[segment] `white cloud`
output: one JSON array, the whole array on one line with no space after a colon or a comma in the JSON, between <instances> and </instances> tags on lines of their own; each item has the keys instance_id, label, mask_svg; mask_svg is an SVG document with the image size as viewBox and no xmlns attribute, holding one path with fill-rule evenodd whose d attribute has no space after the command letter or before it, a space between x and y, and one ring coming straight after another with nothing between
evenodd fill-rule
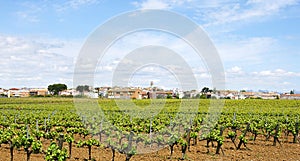
<instances>
[{"instance_id":1,"label":"white cloud","mask_svg":"<svg viewBox=\"0 0 300 161\"><path fill-rule=\"evenodd\" d=\"M25 50L27 51L30 50L31 46L30 48L31 45L25 42L24 40L17 37L9 36L1 36L0 34L0 46L1 46L0 50L0 54L4 54L15 53L21 52Z\"/></svg>"},{"instance_id":2,"label":"white cloud","mask_svg":"<svg viewBox=\"0 0 300 161\"><path fill-rule=\"evenodd\" d=\"M184 5L184 4L192 2L194 0L145 0L141 2L134 1L136 2L131 3L136 7L142 9L169 9L180 6Z\"/></svg>"},{"instance_id":3,"label":"white cloud","mask_svg":"<svg viewBox=\"0 0 300 161\"><path fill-rule=\"evenodd\" d=\"M273 1L257 0L250 0L246 2L238 1L232 1L227 3L223 3L222 6L218 5L214 7L206 8L205 9L201 8L197 11L196 16L201 17L200 19L202 19L206 22L204 26L218 25L240 21L245 21L253 19L261 19L267 16L275 15L277 14L283 9L287 7L299 4L299 0L277 0ZM201 7L201 5L197 6Z\"/></svg>"},{"instance_id":4,"label":"white cloud","mask_svg":"<svg viewBox=\"0 0 300 161\"><path fill-rule=\"evenodd\" d=\"M101 71L104 72L102 71L107 71L112 72L114 68L112 67L114 66L108 65L104 66L103 66Z\"/></svg>"},{"instance_id":5,"label":"white cloud","mask_svg":"<svg viewBox=\"0 0 300 161\"><path fill-rule=\"evenodd\" d=\"M201 57L195 52L191 46L184 41L177 37L173 35L165 33L161 31L150 31L141 31L129 34L119 39L110 47L102 58L98 65L96 83L100 84L107 84L110 80L111 82L114 71L116 67L120 61L124 62L126 60L123 60L125 56L136 49L141 47L152 46L162 46L170 49L183 58L190 67L195 74L197 79L201 81L206 80L210 77L205 68L204 63ZM146 66L143 68L141 68L139 73L143 73L143 75L148 75L152 80L156 77L161 79L160 85L169 86L174 85L175 88L177 85L177 83L172 83L167 76L171 73L161 70L154 66ZM168 70L175 71L180 74L185 74L179 66L173 65L175 66L167 66ZM170 58L165 58L161 56L160 58L165 60L167 62L172 62ZM147 85L150 83L146 83Z\"/></svg>"},{"instance_id":6,"label":"white cloud","mask_svg":"<svg viewBox=\"0 0 300 161\"><path fill-rule=\"evenodd\" d=\"M72 55L66 53L65 47L69 46L67 41L51 39L37 40L31 38L1 35L0 38L0 55L4 61L0 61L1 79L0 77L2 87L10 87L14 86L21 87L25 86L30 87L44 87L51 83L61 82L66 83L70 86L72 85L72 74L74 66L72 57L76 56L76 54ZM256 72L251 72L256 69L247 68L239 65L233 65L226 70L226 79L228 86L234 89L240 89L245 86L254 88L275 89L293 86L296 82L290 79L299 79L300 72L290 71L280 68L272 70L256 70ZM148 66L139 70L129 83L133 85L148 86L150 80L155 80L157 85L170 88L178 86L177 80L167 70L159 70L152 66ZM228 51L236 51L237 56L241 53L247 55L254 51L252 49L259 50L251 56L258 56L264 51L263 49L271 45L274 40L267 38L250 38L252 39L241 40L230 47L234 48ZM100 77L96 77L95 85L107 85L111 83L113 71L124 55L116 55L116 57L109 55L99 68ZM211 85L211 76L204 66L191 66L200 87ZM143 42L142 45L153 42L175 49L185 53L184 51L188 51L183 45L179 48L174 48L177 41L169 41L169 38L165 39L161 36L158 36L159 41L152 35L153 41L147 42ZM108 54L116 54L123 50L125 55L137 46L140 39L137 35L133 35L132 39L126 38L127 41L120 41L119 47L124 47L122 42L133 43L127 49L115 47L113 53ZM177 69L177 67L170 67L170 69ZM187 57L183 53L183 58ZM239 61L236 57L234 61ZM187 60L187 64L192 62ZM141 34L146 37L147 34ZM235 48L243 48L241 49L233 49ZM228 58L232 59L232 55Z\"/></svg>"},{"instance_id":7,"label":"white cloud","mask_svg":"<svg viewBox=\"0 0 300 161\"><path fill-rule=\"evenodd\" d=\"M142 9L166 9L170 8L169 4L166 3L160 0L148 0L141 3L135 2L132 3L137 7L138 7Z\"/></svg>"},{"instance_id":8,"label":"white cloud","mask_svg":"<svg viewBox=\"0 0 300 161\"><path fill-rule=\"evenodd\" d=\"M56 45L55 41L53 40L47 42L47 39L39 41L34 38L30 37L21 37L6 35L0 35L0 53L2 61L0 61L0 72L3 76L0 78L2 87L6 87L8 88L13 86L22 87L26 86L29 87L46 87L50 83L55 83L58 78L67 79L72 78L73 68L73 58L69 56L65 56L64 53L54 53L50 51L54 48L64 48L64 45ZM61 82L64 83L71 83L70 82Z\"/></svg>"},{"instance_id":9,"label":"white cloud","mask_svg":"<svg viewBox=\"0 0 300 161\"><path fill-rule=\"evenodd\" d=\"M248 4L256 6L258 8L263 8L268 11L277 11L285 7L292 5L298 4L299 2L299 0L275 0L271 1L259 0L248 0L247 3Z\"/></svg>"},{"instance_id":10,"label":"white cloud","mask_svg":"<svg viewBox=\"0 0 300 161\"><path fill-rule=\"evenodd\" d=\"M255 72L251 73L255 76L264 77L280 77L284 78L291 77L300 77L300 72L296 72L286 71L282 69L277 69L275 70L266 70L258 72Z\"/></svg>"},{"instance_id":11,"label":"white cloud","mask_svg":"<svg viewBox=\"0 0 300 161\"><path fill-rule=\"evenodd\" d=\"M77 9L84 6L94 5L99 3L104 0L68 0L63 3L55 3L51 6L54 6L54 8L57 12L61 12L65 11L69 9Z\"/></svg>"},{"instance_id":12,"label":"white cloud","mask_svg":"<svg viewBox=\"0 0 300 161\"><path fill-rule=\"evenodd\" d=\"M276 0L272 1L258 0L238 1L234 0L224 0L220 1L216 0L203 0L199 1L193 0L144 0L140 2L136 1L132 3L135 7L142 9L172 9L174 10L178 9L188 11L186 14L191 14L194 19L199 20L203 22L203 26L216 26L222 24L226 24L234 22L248 21L254 19L257 21L257 19L262 19L265 17L271 16L279 14L282 9L295 5L299 4L299 0Z\"/></svg>"},{"instance_id":13,"label":"white cloud","mask_svg":"<svg viewBox=\"0 0 300 161\"><path fill-rule=\"evenodd\" d=\"M300 72L298 71L290 71L280 68L272 70L264 70L256 71L252 71L256 69L251 69L244 70L240 67L239 66L235 66L226 70L226 85L228 89L234 89L238 90L243 89L247 86L247 89L252 90L267 89L271 91L284 91L284 89L298 89L297 86L300 76Z\"/></svg>"},{"instance_id":14,"label":"white cloud","mask_svg":"<svg viewBox=\"0 0 300 161\"><path fill-rule=\"evenodd\" d=\"M219 43L216 44L216 46L222 59L225 63L235 62L235 63L239 62L254 63L258 63L262 61L263 61L265 55L268 54L274 50L276 46L276 39L275 39L268 37L254 37L250 38L233 40L229 40L225 42Z\"/></svg>"},{"instance_id":15,"label":"white cloud","mask_svg":"<svg viewBox=\"0 0 300 161\"><path fill-rule=\"evenodd\" d=\"M24 11L20 11L15 14L20 18L23 19L32 23L37 22L41 21L40 20L36 15L36 13L34 12Z\"/></svg>"},{"instance_id":16,"label":"white cloud","mask_svg":"<svg viewBox=\"0 0 300 161\"><path fill-rule=\"evenodd\" d=\"M23 2L19 4L21 5L23 9L15 13L17 17L19 17L21 19L28 21L28 22L33 23L40 22L40 20L38 16L46 7L47 6L46 2L40 3Z\"/></svg>"},{"instance_id":17,"label":"white cloud","mask_svg":"<svg viewBox=\"0 0 300 161\"><path fill-rule=\"evenodd\" d=\"M202 73L195 76L198 76L199 78L206 79L211 78L211 75L208 73Z\"/></svg>"},{"instance_id":18,"label":"white cloud","mask_svg":"<svg viewBox=\"0 0 300 161\"><path fill-rule=\"evenodd\" d=\"M99 0L70 0L66 3L69 5L73 8L77 8L84 5L89 5L94 4L99 2Z\"/></svg>"},{"instance_id":19,"label":"white cloud","mask_svg":"<svg viewBox=\"0 0 300 161\"><path fill-rule=\"evenodd\" d=\"M16 16L21 19L27 21L31 23L37 23L44 20L41 17L41 15L46 14L44 13L54 11L60 13L70 9L75 10L85 6L95 5L100 3L100 2L104 0L67 0L63 2L48 1L47 0L43 1L38 1L30 2L30 1L19 3L22 9L16 12L15 13ZM64 19L60 17L57 21L64 21Z\"/></svg>"},{"instance_id":20,"label":"white cloud","mask_svg":"<svg viewBox=\"0 0 300 161\"><path fill-rule=\"evenodd\" d=\"M228 72L225 73L230 74L236 74L234 75L239 74L244 74L244 72L241 67L235 66L233 67L226 71Z\"/></svg>"},{"instance_id":21,"label":"white cloud","mask_svg":"<svg viewBox=\"0 0 300 161\"><path fill-rule=\"evenodd\" d=\"M285 79L298 76L297 72L289 72L281 69L273 70L280 67L284 68L286 66L279 66L276 59L284 52L280 42L281 40L274 37L260 36L262 37L243 37L235 35L224 35L224 33L229 33L233 31L238 27L246 23L257 22L275 18L285 18L289 13L285 12L288 7L293 7L299 4L299 0L277 0L273 1L255 0L244 1L228 0L221 1L213 0L212 1L204 0L202 1L185 1L180 5L172 2L160 1L160 2L165 4L160 7L162 8L169 9L183 13L189 17L193 17L199 23L203 25L208 31L214 31L209 34L211 35L215 35L215 43L221 57L226 68L232 67L226 70L226 78L230 87L237 88L241 88L246 86L250 88L264 88L277 89L281 88ZM205 78L207 73L197 72L196 74L198 78ZM143 1L139 3L134 4L138 7L143 9L142 4L146 5L148 1ZM262 71L260 68L265 68L267 65L271 70ZM295 84L295 80L291 80L291 85ZM179 49L183 49L179 44ZM273 78L275 74L277 78ZM257 74L254 74L255 69Z\"/></svg>"}]
</instances>

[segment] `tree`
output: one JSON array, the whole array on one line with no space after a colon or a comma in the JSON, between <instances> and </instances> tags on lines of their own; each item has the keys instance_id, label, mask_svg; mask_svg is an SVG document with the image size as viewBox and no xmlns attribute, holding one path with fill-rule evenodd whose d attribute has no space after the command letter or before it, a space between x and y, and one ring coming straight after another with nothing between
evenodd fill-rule
<instances>
[{"instance_id":1,"label":"tree","mask_svg":"<svg viewBox=\"0 0 300 161\"><path fill-rule=\"evenodd\" d=\"M172 95L168 94L166 98L168 99L172 99Z\"/></svg>"},{"instance_id":2,"label":"tree","mask_svg":"<svg viewBox=\"0 0 300 161\"><path fill-rule=\"evenodd\" d=\"M57 84L53 84L48 86L48 92L49 90L51 94L54 95L58 95L59 93L60 92L67 89L67 85L63 84L59 84L61 83Z\"/></svg>"},{"instance_id":3,"label":"tree","mask_svg":"<svg viewBox=\"0 0 300 161\"><path fill-rule=\"evenodd\" d=\"M202 87L201 93L208 93L209 89L208 87L204 87L203 89Z\"/></svg>"},{"instance_id":4,"label":"tree","mask_svg":"<svg viewBox=\"0 0 300 161\"><path fill-rule=\"evenodd\" d=\"M201 93L208 93L209 91L211 94L214 90L209 89L208 87L204 87L203 89L202 87Z\"/></svg>"},{"instance_id":5,"label":"tree","mask_svg":"<svg viewBox=\"0 0 300 161\"><path fill-rule=\"evenodd\" d=\"M217 89L214 87L212 91L214 94L217 92Z\"/></svg>"},{"instance_id":6,"label":"tree","mask_svg":"<svg viewBox=\"0 0 300 161\"><path fill-rule=\"evenodd\" d=\"M95 90L97 90L98 97L99 95L100 97L100 90L101 88L100 87L96 87Z\"/></svg>"},{"instance_id":7,"label":"tree","mask_svg":"<svg viewBox=\"0 0 300 161\"><path fill-rule=\"evenodd\" d=\"M290 94L294 94L294 90L292 90L291 89Z\"/></svg>"},{"instance_id":8,"label":"tree","mask_svg":"<svg viewBox=\"0 0 300 161\"><path fill-rule=\"evenodd\" d=\"M203 88L202 88L201 92L200 99L203 99L210 98L211 95L207 93L211 93L214 91L208 88L209 87L205 87Z\"/></svg>"},{"instance_id":9,"label":"tree","mask_svg":"<svg viewBox=\"0 0 300 161\"><path fill-rule=\"evenodd\" d=\"M79 91L81 94L82 96L84 91L85 93L85 91L88 92L90 91L90 87L87 85L80 85L76 87L76 91Z\"/></svg>"}]
</instances>

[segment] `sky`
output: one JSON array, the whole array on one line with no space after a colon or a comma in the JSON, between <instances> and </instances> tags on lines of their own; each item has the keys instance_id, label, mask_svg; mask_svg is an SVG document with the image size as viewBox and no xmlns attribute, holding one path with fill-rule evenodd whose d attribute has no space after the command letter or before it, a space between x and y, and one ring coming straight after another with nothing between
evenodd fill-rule
<instances>
[{"instance_id":1,"label":"sky","mask_svg":"<svg viewBox=\"0 0 300 161\"><path fill-rule=\"evenodd\" d=\"M0 18L1 22L0 29L0 88L43 87L56 83L65 83L69 87L73 87L74 68L82 46L91 34L100 26L114 17L130 11L142 9L159 9L171 11L186 17L201 27L207 34L215 46L220 56L225 73L226 89L239 90L265 90L283 92L293 90L300 91L300 0L294 0L218 0L131 0L36 0L32 1L20 0L11 1L0 0ZM160 31L141 31L128 34L115 41L98 64L95 74L94 86L111 86L113 73L120 61L131 51L139 47L159 44L176 51L190 66L197 80L199 89L205 86L213 87L210 74L203 60L196 56L192 48L181 39ZM151 80L157 86L164 88L176 88L180 84L172 72L154 65L142 67L133 73L132 79L128 82L128 86L149 86Z\"/></svg>"}]
</instances>

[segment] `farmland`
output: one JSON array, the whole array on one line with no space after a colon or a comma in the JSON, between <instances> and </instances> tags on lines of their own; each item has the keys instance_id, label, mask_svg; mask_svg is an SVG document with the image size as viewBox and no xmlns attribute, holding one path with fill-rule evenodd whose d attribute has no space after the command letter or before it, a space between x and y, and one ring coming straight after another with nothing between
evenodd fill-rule
<instances>
[{"instance_id":1,"label":"farmland","mask_svg":"<svg viewBox=\"0 0 300 161\"><path fill-rule=\"evenodd\" d=\"M300 158L299 127L300 100L225 100L223 108L214 115L220 114L215 125L209 116L213 113L209 110L211 105L210 100L181 100L177 99L163 100L115 100L98 99L97 105L80 99L74 102L72 98L0 98L0 105L0 160L6 161L15 160L31 160L35 161L50 160L143 160L176 160L180 159L191 160L295 160Z\"/></svg>"}]
</instances>

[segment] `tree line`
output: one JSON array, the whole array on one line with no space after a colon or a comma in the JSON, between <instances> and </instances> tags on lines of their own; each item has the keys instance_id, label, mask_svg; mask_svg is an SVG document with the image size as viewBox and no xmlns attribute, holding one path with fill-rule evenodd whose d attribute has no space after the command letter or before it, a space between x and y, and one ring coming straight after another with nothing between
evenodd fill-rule
<instances>
[{"instance_id":1,"label":"tree line","mask_svg":"<svg viewBox=\"0 0 300 161\"><path fill-rule=\"evenodd\" d=\"M49 88L47 88L51 95L59 95L60 93L61 92L68 89L66 84L56 83L58 84L52 84L47 87ZM76 87L76 91L78 91L82 94L84 93L82 92L86 92L84 91L89 92L90 90L90 86L86 85L80 85Z\"/></svg>"}]
</instances>

